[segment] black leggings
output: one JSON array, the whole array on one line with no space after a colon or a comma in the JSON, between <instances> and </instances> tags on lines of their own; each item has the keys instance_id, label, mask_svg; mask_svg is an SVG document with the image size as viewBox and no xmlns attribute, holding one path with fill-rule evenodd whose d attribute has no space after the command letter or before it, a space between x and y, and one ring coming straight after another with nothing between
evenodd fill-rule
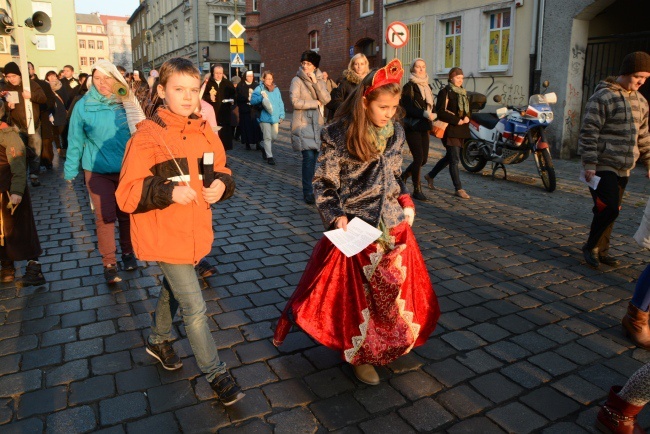
<instances>
[{"instance_id":1,"label":"black leggings","mask_svg":"<svg viewBox=\"0 0 650 434\"><path fill-rule=\"evenodd\" d=\"M425 165L428 159L429 145L429 135L428 131L408 131L406 134L406 140L410 151L413 157L413 161L404 172L405 176L413 176L413 185L415 186L420 184L420 175L421 167Z\"/></svg>"},{"instance_id":2,"label":"black leggings","mask_svg":"<svg viewBox=\"0 0 650 434\"><path fill-rule=\"evenodd\" d=\"M462 185L460 179L458 165L460 161L460 155L461 147L457 146L448 146L445 139L443 143L447 153L441 158L429 173L429 177L433 178L448 165L453 184L456 190L462 189ZM463 139L452 139L455 140L461 140L461 144Z\"/></svg>"}]
</instances>

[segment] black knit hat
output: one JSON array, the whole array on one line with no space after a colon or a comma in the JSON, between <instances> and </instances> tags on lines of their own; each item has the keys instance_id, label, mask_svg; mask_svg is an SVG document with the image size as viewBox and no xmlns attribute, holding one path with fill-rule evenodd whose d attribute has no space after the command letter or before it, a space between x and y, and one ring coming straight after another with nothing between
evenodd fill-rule
<instances>
[{"instance_id":1,"label":"black knit hat","mask_svg":"<svg viewBox=\"0 0 650 434\"><path fill-rule=\"evenodd\" d=\"M306 50L308 51L303 52L301 56L301 62L306 61L310 62L311 63L318 69L321 57L318 53L310 50Z\"/></svg>"},{"instance_id":2,"label":"black knit hat","mask_svg":"<svg viewBox=\"0 0 650 434\"><path fill-rule=\"evenodd\" d=\"M632 74L638 72L646 72L650 73L650 55L647 53L641 51L637 51L629 54L624 57L619 73L619 75L627 75Z\"/></svg>"},{"instance_id":3,"label":"black knit hat","mask_svg":"<svg viewBox=\"0 0 650 434\"><path fill-rule=\"evenodd\" d=\"M14 62L8 62L4 67L3 72L5 75L10 74L15 74L19 76L22 76L19 66Z\"/></svg>"}]
</instances>

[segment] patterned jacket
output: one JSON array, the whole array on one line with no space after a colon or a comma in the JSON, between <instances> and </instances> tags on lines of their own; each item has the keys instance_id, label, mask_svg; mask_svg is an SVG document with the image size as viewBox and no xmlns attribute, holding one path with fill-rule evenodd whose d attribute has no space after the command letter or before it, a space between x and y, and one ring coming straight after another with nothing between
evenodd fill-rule
<instances>
[{"instance_id":1,"label":"patterned jacket","mask_svg":"<svg viewBox=\"0 0 650 434\"><path fill-rule=\"evenodd\" d=\"M643 165L650 170L650 134L648 130L648 101L638 92L628 92L615 82L615 78L611 77L599 83L594 93L589 99L585 108L585 114L578 144L585 170L610 171L615 172L620 176L629 176L629 171L633 169L639 156Z\"/></svg>"},{"instance_id":2,"label":"patterned jacket","mask_svg":"<svg viewBox=\"0 0 650 434\"><path fill-rule=\"evenodd\" d=\"M372 161L363 162L349 153L346 146L346 127L343 121L338 121L323 128L321 135L322 145L313 182L316 204L325 228L330 229L337 217L346 215L350 221L353 217L358 217L377 228L381 217L388 228L395 227L404 220L402 205L413 207L408 191L400 178L402 162L402 150L405 140L405 134L403 128L398 122L394 122L394 134L388 141L383 154L377 155Z\"/></svg>"}]
</instances>

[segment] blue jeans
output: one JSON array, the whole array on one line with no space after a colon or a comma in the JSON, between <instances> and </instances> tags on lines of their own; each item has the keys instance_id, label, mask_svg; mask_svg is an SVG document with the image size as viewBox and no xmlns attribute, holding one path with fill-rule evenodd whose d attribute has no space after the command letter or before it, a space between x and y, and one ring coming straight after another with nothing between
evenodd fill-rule
<instances>
[{"instance_id":1,"label":"blue jeans","mask_svg":"<svg viewBox=\"0 0 650 434\"><path fill-rule=\"evenodd\" d=\"M151 328L152 332L148 339L151 344L158 344L172 340L171 328L174 315L179 307L181 315L190 344L200 369L207 377L208 382L212 381L215 377L226 371L224 362L220 361L215 343L209 328L206 313L207 309L193 264L173 264L158 262L164 276Z\"/></svg>"},{"instance_id":2,"label":"blue jeans","mask_svg":"<svg viewBox=\"0 0 650 434\"><path fill-rule=\"evenodd\" d=\"M647 312L650 306L650 263L644 270L639 277L637 282L631 303L641 310Z\"/></svg>"},{"instance_id":3,"label":"blue jeans","mask_svg":"<svg viewBox=\"0 0 650 434\"><path fill-rule=\"evenodd\" d=\"M318 150L302 150L302 181L303 197L307 197L309 195L313 195L313 191L312 182L314 176L316 163L318 155Z\"/></svg>"}]
</instances>

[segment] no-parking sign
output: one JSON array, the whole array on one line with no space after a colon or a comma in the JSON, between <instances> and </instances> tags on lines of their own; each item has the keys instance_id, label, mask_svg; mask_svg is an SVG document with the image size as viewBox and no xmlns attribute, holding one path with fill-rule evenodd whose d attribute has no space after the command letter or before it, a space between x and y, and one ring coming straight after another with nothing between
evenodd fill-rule
<instances>
[{"instance_id":1,"label":"no-parking sign","mask_svg":"<svg viewBox=\"0 0 650 434\"><path fill-rule=\"evenodd\" d=\"M388 25L386 32L386 40L389 45L397 49L401 48L407 44L410 35L407 26L403 23L398 21L394 21Z\"/></svg>"}]
</instances>

